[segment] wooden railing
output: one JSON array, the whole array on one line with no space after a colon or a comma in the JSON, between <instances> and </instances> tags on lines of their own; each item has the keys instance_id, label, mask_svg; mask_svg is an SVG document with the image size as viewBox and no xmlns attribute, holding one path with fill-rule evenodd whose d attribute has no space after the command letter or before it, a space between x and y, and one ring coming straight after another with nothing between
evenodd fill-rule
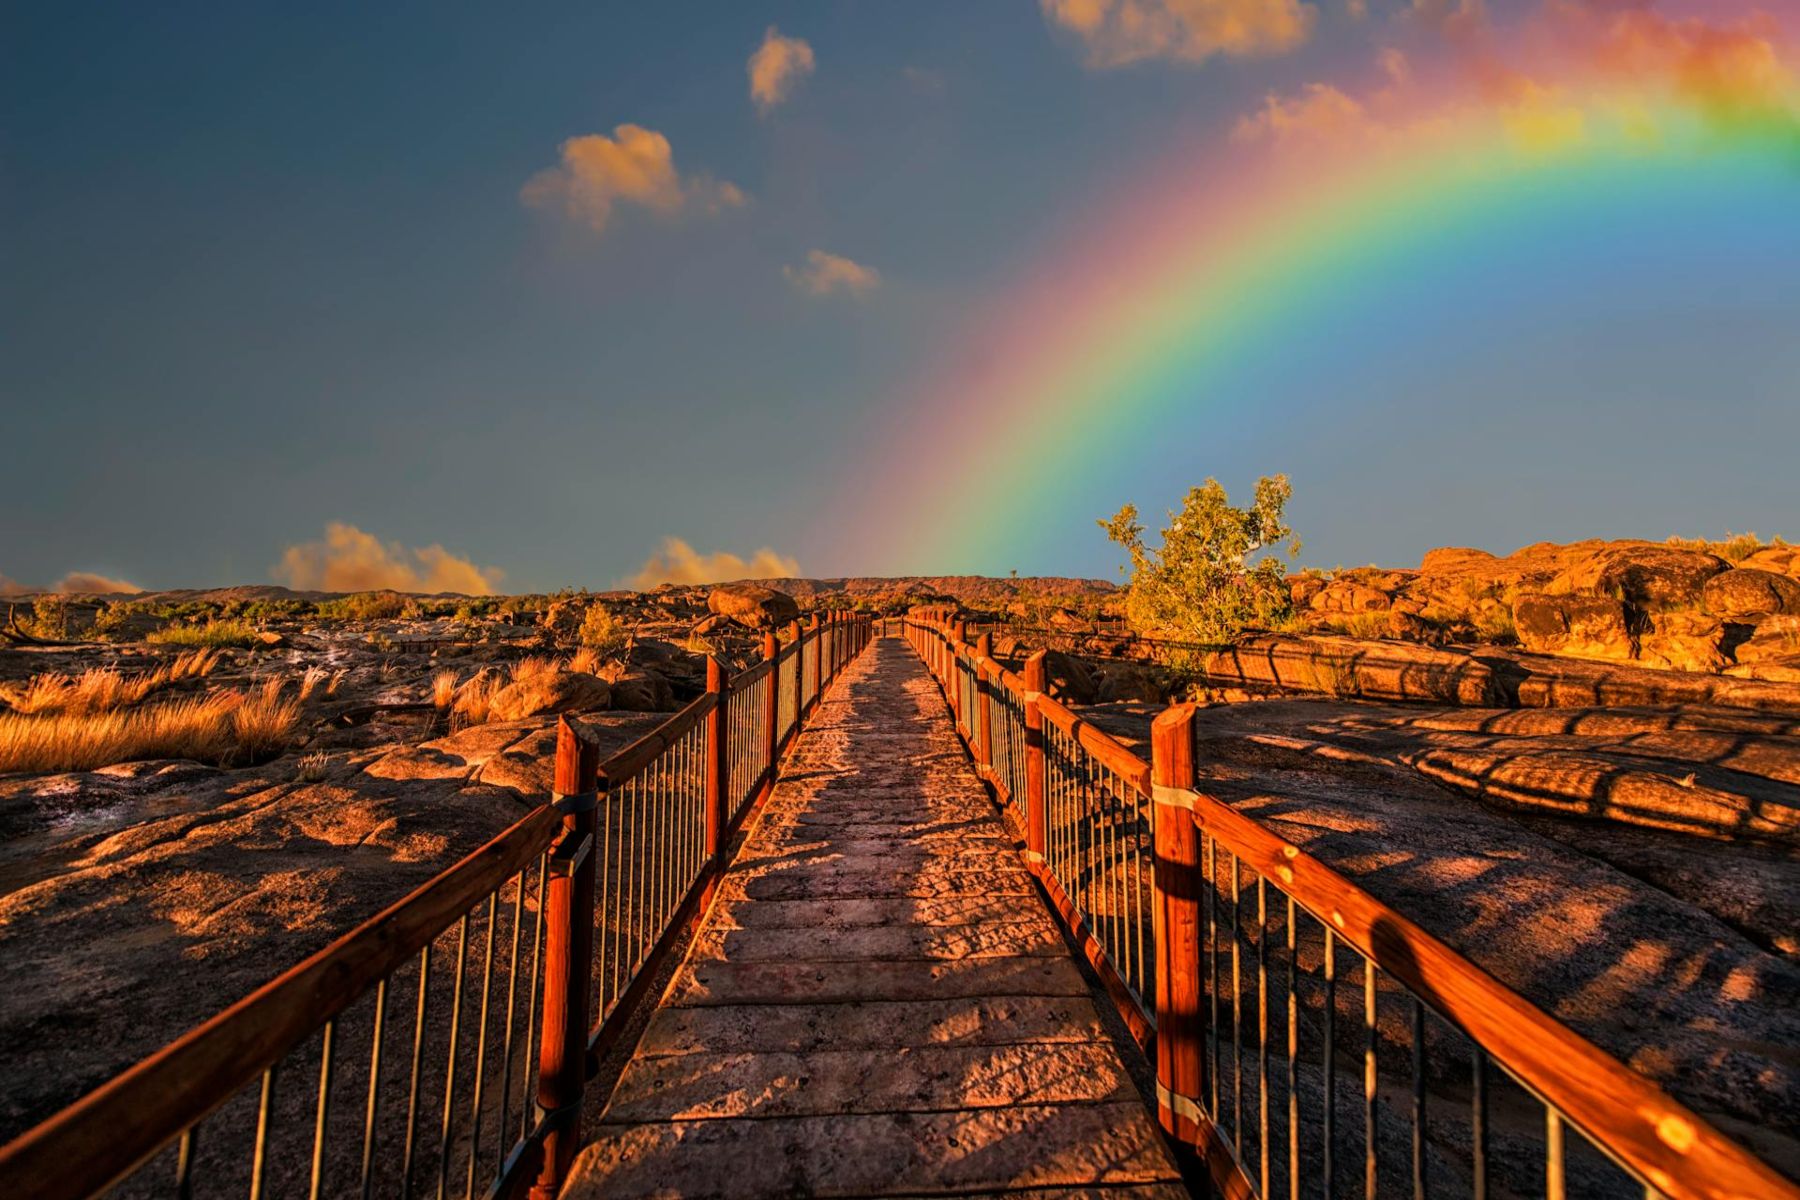
<instances>
[{"instance_id":1,"label":"wooden railing","mask_svg":"<svg viewBox=\"0 0 1800 1200\"><path fill-rule=\"evenodd\" d=\"M1800 1188L1630 1068L1539 1009L1447 945L1302 849L1196 787L1194 705L1174 705L1155 720L1148 763L1044 693L1043 651L1026 658L1022 677L993 660L990 634L972 643L952 612L922 609L902 623L903 633L937 678L976 767L1022 835L1027 861L1137 1039L1154 1057L1159 1121L1172 1138L1195 1153L1223 1196L1390 1195L1717 1197L1800 1200Z\"/></svg>"},{"instance_id":2,"label":"wooden railing","mask_svg":"<svg viewBox=\"0 0 1800 1200\"><path fill-rule=\"evenodd\" d=\"M63 1200L100 1195L371 1196L555 1197L581 1141L586 1084L645 998L666 957L705 910L726 867L733 833L774 784L781 752L800 731L826 686L868 643L869 621L845 614L765 636L764 662L732 678L712 659L707 692L645 737L602 761L593 731L565 716L559 726L551 800L453 866L293 968L0 1149L0 1195L10 1200Z\"/></svg>"}]
</instances>

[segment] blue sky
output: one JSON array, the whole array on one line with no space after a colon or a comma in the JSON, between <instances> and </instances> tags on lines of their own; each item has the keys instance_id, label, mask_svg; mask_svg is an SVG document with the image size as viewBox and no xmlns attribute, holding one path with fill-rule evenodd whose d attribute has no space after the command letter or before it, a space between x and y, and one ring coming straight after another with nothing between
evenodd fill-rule
<instances>
[{"instance_id":1,"label":"blue sky","mask_svg":"<svg viewBox=\"0 0 1800 1200\"><path fill-rule=\"evenodd\" d=\"M1239 384L1258 399L1176 444L1121 445L1067 491L1069 532L996 562L872 562L833 520L843 467L878 453L879 410L1114 187L1171 147L1414 31L1394 2L1357 19L1325 0L1300 44L1253 56L1155 57L1104 69L1037 4L281 5L7 5L0 23L0 478L0 573L31 585L90 570L153 588L268 581L287 549L342 521L399 548L438 544L526 590L628 579L666 536L746 557L765 545L815 575L963 569L1113 575L1116 560L1090 521L1130 499L1154 513L1208 474L1245 490L1259 472L1287 470L1309 563L1413 562L1431 545L1474 543L1501 551L1542 538L1800 530L1792 447L1800 443L1800 235L1781 194L1711 197L1584 231L1535 230L1504 252L1511 280L1484 311L1434 312L1427 280L1387 280L1388 299L1303 370L1289 355L1248 365ZM687 198L673 214L618 202L600 227L520 197L528 180L557 166L559 144L625 124L666 137ZM770 112L751 102L745 64L771 25L809 45L815 65ZM815 296L795 281L816 249L878 271L878 287ZM729 182L747 201L706 212L703 190ZM1344 382L1337 404L1319 403L1321 380Z\"/></svg>"}]
</instances>

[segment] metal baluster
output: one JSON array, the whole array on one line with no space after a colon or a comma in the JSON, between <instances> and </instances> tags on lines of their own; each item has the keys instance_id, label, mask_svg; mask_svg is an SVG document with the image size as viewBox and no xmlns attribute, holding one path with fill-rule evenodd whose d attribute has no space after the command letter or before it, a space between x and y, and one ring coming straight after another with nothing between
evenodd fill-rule
<instances>
[{"instance_id":1,"label":"metal baluster","mask_svg":"<svg viewBox=\"0 0 1800 1200\"><path fill-rule=\"evenodd\" d=\"M501 1106L496 1128L498 1137L505 1138L510 1122L511 1074L516 1008L516 987L519 975L519 950L523 919L523 904L526 887L526 874L522 869L512 882L516 887L509 959L509 972L501 1058L502 1058L499 1089ZM506 1149L504 1142L500 1149L500 1167L504 1164Z\"/></svg>"},{"instance_id":2,"label":"metal baluster","mask_svg":"<svg viewBox=\"0 0 1800 1200\"><path fill-rule=\"evenodd\" d=\"M440 1146L437 1185L437 1200L443 1200L447 1190L451 1140L453 1104L457 1068L470 917L466 912L460 923L456 971L453 987L452 1008L440 1130Z\"/></svg>"},{"instance_id":3,"label":"metal baluster","mask_svg":"<svg viewBox=\"0 0 1800 1200\"><path fill-rule=\"evenodd\" d=\"M1336 979L1335 974L1335 935L1329 926L1324 926L1323 974L1324 984L1324 1013L1322 1063L1324 1083L1322 1125L1323 1143L1323 1196L1328 1200L1332 1196L1334 1184L1335 1067L1334 1048Z\"/></svg>"},{"instance_id":4,"label":"metal baluster","mask_svg":"<svg viewBox=\"0 0 1800 1200\"><path fill-rule=\"evenodd\" d=\"M428 1005L430 969L432 946L428 943L421 952L417 1001L410 1074L406 1132L404 1141L402 1167L402 1197L409 1197L411 1193L423 1043Z\"/></svg>"},{"instance_id":5,"label":"metal baluster","mask_svg":"<svg viewBox=\"0 0 1800 1200\"><path fill-rule=\"evenodd\" d=\"M276 1065L272 1065L263 1072L253 1154L250 1200L261 1200L265 1183L274 1091L277 1069Z\"/></svg>"},{"instance_id":6,"label":"metal baluster","mask_svg":"<svg viewBox=\"0 0 1800 1200\"><path fill-rule=\"evenodd\" d=\"M361 1196L367 1200L371 1193L375 1138L379 1105L380 1081L387 1000L388 977L383 977L377 985L370 1057L369 1084L366 1103L361 1166Z\"/></svg>"},{"instance_id":7,"label":"metal baluster","mask_svg":"<svg viewBox=\"0 0 1800 1200\"><path fill-rule=\"evenodd\" d=\"M1233 1105L1232 1141L1234 1149L1241 1147L1243 1125L1242 1120L1242 1017L1241 1008L1242 993L1241 930L1241 862L1236 854L1228 852L1231 866L1231 972L1232 990Z\"/></svg>"},{"instance_id":8,"label":"metal baluster","mask_svg":"<svg viewBox=\"0 0 1800 1200\"><path fill-rule=\"evenodd\" d=\"M1206 846L1207 865L1205 875L1207 886L1204 892L1206 928L1206 984L1209 1007L1208 1035L1209 1069L1207 1073L1211 1089L1209 1116L1216 1124L1220 1109L1221 1046L1219 1036L1219 949L1218 945L1219 907L1217 860L1217 839L1202 833Z\"/></svg>"},{"instance_id":9,"label":"metal baluster","mask_svg":"<svg viewBox=\"0 0 1800 1200\"><path fill-rule=\"evenodd\" d=\"M537 1025L540 1012L538 1001L542 962L541 956L545 926L545 887L549 855L540 855L534 929L532 964L526 1019L521 1088L521 1138L528 1136L532 1126L534 1086L535 1081L532 1069L534 1042L540 1042Z\"/></svg>"},{"instance_id":10,"label":"metal baluster","mask_svg":"<svg viewBox=\"0 0 1800 1200\"><path fill-rule=\"evenodd\" d=\"M1425 1170L1426 1106L1425 1053L1425 1009L1417 997L1412 997L1412 1044L1412 1157L1413 1193L1416 1200L1425 1200L1427 1189Z\"/></svg>"},{"instance_id":11,"label":"metal baluster","mask_svg":"<svg viewBox=\"0 0 1800 1200\"><path fill-rule=\"evenodd\" d=\"M485 946L481 1003L475 1062L476 1066L471 1109L471 1129L468 1166L465 1185L465 1200L472 1198L477 1174L483 1119L482 1105L484 1090L486 1055L499 892L489 895L487 914L487 933Z\"/></svg>"},{"instance_id":12,"label":"metal baluster","mask_svg":"<svg viewBox=\"0 0 1800 1200\"><path fill-rule=\"evenodd\" d=\"M1297 1069L1299 1053L1299 1031L1297 998L1298 972L1296 905L1291 895L1286 898L1286 946L1288 954L1286 1077L1288 1132L1288 1171L1290 1200L1298 1200L1300 1171L1299 1158L1299 1137L1300 1123Z\"/></svg>"},{"instance_id":13,"label":"metal baluster","mask_svg":"<svg viewBox=\"0 0 1800 1200\"><path fill-rule=\"evenodd\" d=\"M193 1182L192 1178L197 1139L197 1125L185 1129L180 1138L176 1171L176 1192L177 1200L191 1200L193 1193Z\"/></svg>"},{"instance_id":14,"label":"metal baluster","mask_svg":"<svg viewBox=\"0 0 1800 1200\"><path fill-rule=\"evenodd\" d=\"M1471 1074L1471 1129L1473 1200L1487 1200L1487 1143L1488 1139L1486 1053L1478 1044L1472 1049Z\"/></svg>"},{"instance_id":15,"label":"metal baluster","mask_svg":"<svg viewBox=\"0 0 1800 1200\"><path fill-rule=\"evenodd\" d=\"M1256 958L1258 996L1258 1085L1259 1107L1259 1156L1261 1195L1270 1195L1268 1067L1267 1049L1269 1032L1267 971L1266 966L1267 921L1266 882L1259 872L1256 881L1257 909L1257 935Z\"/></svg>"},{"instance_id":16,"label":"metal baluster","mask_svg":"<svg viewBox=\"0 0 1800 1200\"><path fill-rule=\"evenodd\" d=\"M1546 1123L1545 1127L1546 1143L1545 1168L1545 1200L1566 1200L1564 1126L1559 1114L1553 1107L1545 1105Z\"/></svg>"},{"instance_id":17,"label":"metal baluster","mask_svg":"<svg viewBox=\"0 0 1800 1200\"><path fill-rule=\"evenodd\" d=\"M329 1095L334 1062L335 1020L328 1020L323 1027L320 1072L316 1109L314 1142L311 1161L309 1191L310 1200L318 1200L321 1194L324 1159L325 1134L329 1113Z\"/></svg>"}]
</instances>

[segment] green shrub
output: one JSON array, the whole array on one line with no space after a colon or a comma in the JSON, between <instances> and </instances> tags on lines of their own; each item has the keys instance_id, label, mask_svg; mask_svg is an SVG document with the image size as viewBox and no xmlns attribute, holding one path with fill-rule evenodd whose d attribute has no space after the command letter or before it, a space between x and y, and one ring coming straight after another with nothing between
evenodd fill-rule
<instances>
[{"instance_id":1,"label":"green shrub","mask_svg":"<svg viewBox=\"0 0 1800 1200\"><path fill-rule=\"evenodd\" d=\"M576 638L580 645L597 651L604 656L612 656L622 651L629 639L629 631L610 611L604 604L595 603L589 606L584 616Z\"/></svg>"},{"instance_id":2,"label":"green shrub","mask_svg":"<svg viewBox=\"0 0 1800 1200\"><path fill-rule=\"evenodd\" d=\"M1231 506L1225 489L1213 478L1188 492L1181 512L1171 512L1158 549L1147 548L1135 505L1125 505L1111 520L1099 522L1110 538L1128 551L1130 580L1124 609L1129 623L1140 633L1211 643L1228 642L1250 627L1267 628L1282 623L1292 610L1281 558L1271 555L1251 566L1250 555L1289 539L1288 558L1298 554L1299 542L1282 518L1292 488L1284 475L1260 478L1254 502L1248 509Z\"/></svg>"},{"instance_id":3,"label":"green shrub","mask_svg":"<svg viewBox=\"0 0 1800 1200\"><path fill-rule=\"evenodd\" d=\"M320 602L317 606L318 617L329 620L370 620L399 618L407 608L408 598L396 592L364 592Z\"/></svg>"},{"instance_id":4,"label":"green shrub","mask_svg":"<svg viewBox=\"0 0 1800 1200\"><path fill-rule=\"evenodd\" d=\"M248 648L257 642L256 631L249 623L241 620L212 620L203 624L193 625L172 625L150 633L144 640L151 643L185 647L229 647Z\"/></svg>"}]
</instances>

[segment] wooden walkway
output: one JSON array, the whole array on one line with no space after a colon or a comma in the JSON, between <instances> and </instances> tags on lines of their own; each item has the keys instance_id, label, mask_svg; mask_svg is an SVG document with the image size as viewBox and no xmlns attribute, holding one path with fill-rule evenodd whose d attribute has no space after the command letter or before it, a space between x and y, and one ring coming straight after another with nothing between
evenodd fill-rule
<instances>
[{"instance_id":1,"label":"wooden walkway","mask_svg":"<svg viewBox=\"0 0 1800 1200\"><path fill-rule=\"evenodd\" d=\"M827 694L721 888L719 899L637 1049L563 1194L583 1200L639 1196L1187 1195L1148 1111L1097 1014L1087 986L958 745L936 686L903 641L877 640Z\"/></svg>"}]
</instances>

